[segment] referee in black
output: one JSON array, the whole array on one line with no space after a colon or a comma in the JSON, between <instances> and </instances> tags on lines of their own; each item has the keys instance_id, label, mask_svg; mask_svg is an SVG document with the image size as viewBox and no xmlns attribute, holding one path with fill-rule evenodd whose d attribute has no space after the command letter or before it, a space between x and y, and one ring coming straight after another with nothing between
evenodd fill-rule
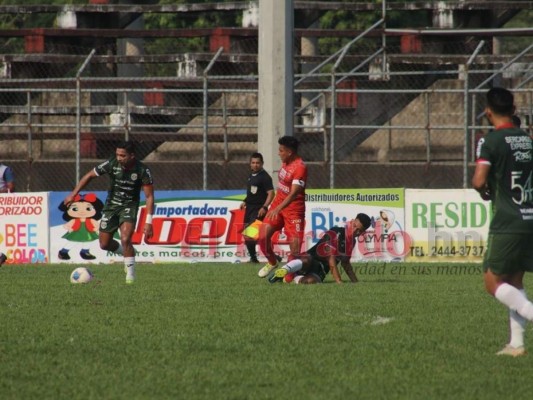
<instances>
[{"instance_id":1,"label":"referee in black","mask_svg":"<svg viewBox=\"0 0 533 400\"><path fill-rule=\"evenodd\" d=\"M262 220L266 214L269 206L274 199L275 193L271 176L263 169L264 161L261 153L255 152L250 156L250 163L251 173L247 180L247 190L246 197L239 208L245 209L244 223L246 227L257 219ZM257 241L245 238L245 243L250 256L250 263L258 263L256 248Z\"/></svg>"}]
</instances>

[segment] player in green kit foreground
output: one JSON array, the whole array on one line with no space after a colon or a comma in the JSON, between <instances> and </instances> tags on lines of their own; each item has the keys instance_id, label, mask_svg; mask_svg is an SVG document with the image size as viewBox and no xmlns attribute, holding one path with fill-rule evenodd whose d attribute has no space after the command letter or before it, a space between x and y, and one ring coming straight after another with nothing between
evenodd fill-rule
<instances>
[{"instance_id":1,"label":"player in green kit foreground","mask_svg":"<svg viewBox=\"0 0 533 400\"><path fill-rule=\"evenodd\" d=\"M298 284L307 284L322 283L326 276L330 270L336 283L342 283L341 277L338 270L337 265L339 261L352 283L357 283L357 278L350 262L350 259L358 237L366 231L371 224L371 220L369 216L360 212L356 218L348 222L345 227L333 227L325 233L316 244L305 253L292 260L282 267L276 270L269 280L270 284L283 281L287 283L292 282Z\"/></svg>"},{"instance_id":2,"label":"player in green kit foreground","mask_svg":"<svg viewBox=\"0 0 533 400\"><path fill-rule=\"evenodd\" d=\"M132 244L132 237L135 228L140 201L140 190L144 191L146 201L145 205L147 214L144 225L144 234L146 238L151 238L153 234L152 223L152 217L154 209L154 198L153 179L149 168L143 163L135 158L134 142L126 141L117 145L115 155L83 176L72 192L64 200L64 205L71 206L75 197L91 180L103 175L109 175L110 181L107 198L103 209L99 227L99 244L101 249L123 255L126 275L126 283L133 283L135 279L135 250ZM118 231L120 232L120 242L113 239L114 234Z\"/></svg>"},{"instance_id":3,"label":"player in green kit foreground","mask_svg":"<svg viewBox=\"0 0 533 400\"><path fill-rule=\"evenodd\" d=\"M533 189L532 185L533 161L533 143L530 136L516 126L512 118L515 111L513 94L504 88L491 88L487 94L486 117L495 128L478 141L476 167L472 181L473 188L478 191L483 199L492 201L493 216L489 228L487 247L483 262L485 289L509 309L510 341L498 354L516 357L525 354L524 337L526 321L533 321L533 305L527 298L523 284L523 278L526 271L533 272Z\"/></svg>"}]
</instances>

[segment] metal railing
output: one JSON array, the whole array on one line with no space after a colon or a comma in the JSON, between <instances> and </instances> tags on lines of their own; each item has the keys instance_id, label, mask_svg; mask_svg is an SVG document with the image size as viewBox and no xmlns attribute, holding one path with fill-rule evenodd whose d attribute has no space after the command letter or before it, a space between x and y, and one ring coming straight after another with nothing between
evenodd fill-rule
<instances>
[{"instance_id":1,"label":"metal railing","mask_svg":"<svg viewBox=\"0 0 533 400\"><path fill-rule=\"evenodd\" d=\"M210 189L215 188L240 189L246 172L249 154L257 150L257 75L210 75L220 52L213 57L201 76L184 78L174 77L103 78L90 76L93 65L91 52L73 78L0 79L0 152L5 163L14 164L18 177L29 177L23 190L69 190L85 169L114 153L114 146L119 139L132 139L139 142L140 156L158 169L159 184L166 188ZM533 44L505 63L476 65L476 56L483 45L481 41L464 67L430 69L425 66L399 71L387 70L381 80L373 76L368 65L383 53L381 49L345 72L338 71L340 56L330 72L295 75L295 97L306 95L314 101L295 107L295 133L302 141L302 155L311 166L316 179L310 183L315 187L388 186L424 187L467 187L474 157L473 152L477 136L490 128L482 118L483 96L496 77L515 93L518 116L522 119L522 127L531 131L533 120L533 104L532 63L521 61L532 52ZM338 87L341 82L352 82L354 87ZM443 164L453 172L438 171ZM364 178L352 171L364 171Z\"/></svg>"}]
</instances>

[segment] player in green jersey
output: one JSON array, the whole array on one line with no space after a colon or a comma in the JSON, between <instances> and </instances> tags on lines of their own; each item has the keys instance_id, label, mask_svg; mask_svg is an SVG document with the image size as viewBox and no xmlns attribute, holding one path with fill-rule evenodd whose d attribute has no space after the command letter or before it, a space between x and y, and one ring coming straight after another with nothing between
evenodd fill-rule
<instances>
[{"instance_id":1,"label":"player in green jersey","mask_svg":"<svg viewBox=\"0 0 533 400\"><path fill-rule=\"evenodd\" d=\"M483 261L485 287L488 292L510 309L510 342L497 354L501 355L518 356L525 354L523 339L526 321L533 321L533 304L527 299L523 285L523 277L526 271L533 271L533 151L533 143L531 137L515 125L512 118L515 111L513 94L504 88L493 88L487 92L486 116L495 128L478 142L476 167L472 181L473 188L477 190L483 199L492 201L493 215L489 229L488 248Z\"/></svg>"},{"instance_id":2,"label":"player in green jersey","mask_svg":"<svg viewBox=\"0 0 533 400\"><path fill-rule=\"evenodd\" d=\"M101 249L123 255L126 274L126 283L133 283L135 279L135 250L132 244L132 237L135 228L140 201L140 191L143 190L146 201L145 205L147 215L144 226L144 233L146 238L151 238L153 233L152 226L152 217L154 209L154 198L153 179L149 168L143 163L135 158L134 142L126 141L117 145L115 155L83 176L72 192L64 200L65 205L70 205L75 197L92 179L104 175L109 175L110 181L107 198L102 213L99 229L99 243ZM113 239L114 234L118 231L120 232L120 242Z\"/></svg>"}]
</instances>

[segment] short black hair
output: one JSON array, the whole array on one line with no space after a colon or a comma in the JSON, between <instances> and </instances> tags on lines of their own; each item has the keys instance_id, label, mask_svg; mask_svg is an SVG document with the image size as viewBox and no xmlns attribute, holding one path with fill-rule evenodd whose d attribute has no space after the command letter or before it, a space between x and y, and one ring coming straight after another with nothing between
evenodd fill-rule
<instances>
[{"instance_id":1,"label":"short black hair","mask_svg":"<svg viewBox=\"0 0 533 400\"><path fill-rule=\"evenodd\" d=\"M298 151L299 141L293 136L284 136L278 139L278 144L282 145L292 150L296 153Z\"/></svg>"},{"instance_id":2,"label":"short black hair","mask_svg":"<svg viewBox=\"0 0 533 400\"><path fill-rule=\"evenodd\" d=\"M369 228L371 224L371 220L369 216L367 214L363 213L359 213L358 215L357 213L356 219L358 219L362 224L365 231Z\"/></svg>"},{"instance_id":3,"label":"short black hair","mask_svg":"<svg viewBox=\"0 0 533 400\"><path fill-rule=\"evenodd\" d=\"M127 153L131 154L135 153L135 145L133 141L129 140L127 141L123 141L117 144L116 148L125 149Z\"/></svg>"},{"instance_id":4,"label":"short black hair","mask_svg":"<svg viewBox=\"0 0 533 400\"><path fill-rule=\"evenodd\" d=\"M260 159L261 163L264 163L263 157L261 153L257 152L254 152L250 157L250 161L252 158L256 158Z\"/></svg>"},{"instance_id":5,"label":"short black hair","mask_svg":"<svg viewBox=\"0 0 533 400\"><path fill-rule=\"evenodd\" d=\"M513 95L509 90L499 87L494 87L487 92L487 106L496 114L504 116L512 116L514 113L514 99Z\"/></svg>"}]
</instances>

